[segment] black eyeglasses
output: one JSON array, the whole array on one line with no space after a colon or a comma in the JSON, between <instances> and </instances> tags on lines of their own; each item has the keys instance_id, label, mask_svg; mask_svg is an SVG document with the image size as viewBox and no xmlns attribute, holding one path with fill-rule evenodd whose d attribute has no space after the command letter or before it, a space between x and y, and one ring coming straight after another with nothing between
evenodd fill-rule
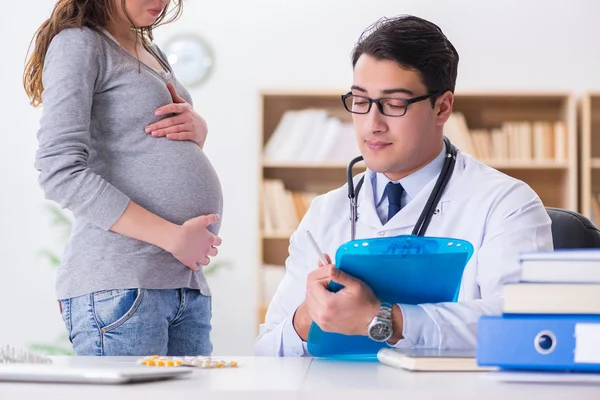
<instances>
[{"instance_id":1,"label":"black eyeglasses","mask_svg":"<svg viewBox=\"0 0 600 400\"><path fill-rule=\"evenodd\" d=\"M341 96L343 104L348 112L356 114L367 114L370 112L373 102L377 105L379 112L383 115L393 117L400 117L405 115L407 111L408 105L425 100L431 97L445 93L442 91L440 92L436 92L421 96L408 99L401 98L385 97L374 99L365 96L355 95L350 92Z\"/></svg>"}]
</instances>

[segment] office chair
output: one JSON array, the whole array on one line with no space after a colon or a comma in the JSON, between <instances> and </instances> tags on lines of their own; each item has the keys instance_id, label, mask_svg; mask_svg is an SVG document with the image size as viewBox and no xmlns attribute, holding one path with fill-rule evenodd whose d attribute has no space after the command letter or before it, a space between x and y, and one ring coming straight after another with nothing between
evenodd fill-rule
<instances>
[{"instance_id":1,"label":"office chair","mask_svg":"<svg viewBox=\"0 0 600 400\"><path fill-rule=\"evenodd\" d=\"M600 231L589 219L578 213L568 210L550 207L545 207L552 221L552 235L555 249L584 248L600 248Z\"/></svg>"}]
</instances>

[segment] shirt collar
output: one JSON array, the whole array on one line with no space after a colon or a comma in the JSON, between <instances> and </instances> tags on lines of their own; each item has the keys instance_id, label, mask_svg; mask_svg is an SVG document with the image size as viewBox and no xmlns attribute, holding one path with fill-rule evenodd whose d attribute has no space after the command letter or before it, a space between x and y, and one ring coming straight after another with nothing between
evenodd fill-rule
<instances>
[{"instance_id":1,"label":"shirt collar","mask_svg":"<svg viewBox=\"0 0 600 400\"><path fill-rule=\"evenodd\" d=\"M400 183L403 187L408 197L409 201L415 197L431 180L438 176L442 169L445 159L446 149L444 142L441 152L429 163L420 169L405 177L393 183ZM374 200L376 206L379 206L384 196L386 186L391 180L382 173L377 173L370 170L370 178L373 186Z\"/></svg>"}]
</instances>

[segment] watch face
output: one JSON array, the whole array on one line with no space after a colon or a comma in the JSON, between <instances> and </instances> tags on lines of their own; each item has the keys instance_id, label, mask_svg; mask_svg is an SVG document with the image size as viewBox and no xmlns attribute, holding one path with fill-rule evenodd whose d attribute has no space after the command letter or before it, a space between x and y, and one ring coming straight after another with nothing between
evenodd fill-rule
<instances>
[{"instance_id":1,"label":"watch face","mask_svg":"<svg viewBox=\"0 0 600 400\"><path fill-rule=\"evenodd\" d=\"M391 337L392 333L392 329L390 324L383 322L379 322L372 325L369 329L369 335L373 340L378 341L386 341Z\"/></svg>"}]
</instances>

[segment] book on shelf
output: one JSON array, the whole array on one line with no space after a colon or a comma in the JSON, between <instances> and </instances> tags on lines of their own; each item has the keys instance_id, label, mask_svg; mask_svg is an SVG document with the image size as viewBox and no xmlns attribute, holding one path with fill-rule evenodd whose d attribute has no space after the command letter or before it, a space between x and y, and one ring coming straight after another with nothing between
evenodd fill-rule
<instances>
[{"instance_id":1,"label":"book on shelf","mask_svg":"<svg viewBox=\"0 0 600 400\"><path fill-rule=\"evenodd\" d=\"M264 160L268 163L296 163L300 164L317 163L347 163L349 159L356 157L359 153L354 127L352 123L342 121L338 118L330 116L325 109L305 109L303 110L289 110L284 113L272 135L267 142L264 149Z\"/></svg>"},{"instance_id":2,"label":"book on shelf","mask_svg":"<svg viewBox=\"0 0 600 400\"><path fill-rule=\"evenodd\" d=\"M592 193L591 196L591 213L592 221L596 225L600 224L600 193Z\"/></svg>"},{"instance_id":3,"label":"book on shelf","mask_svg":"<svg viewBox=\"0 0 600 400\"><path fill-rule=\"evenodd\" d=\"M286 189L282 180L276 179L266 179L263 181L262 194L262 205L261 222L263 234L267 236L289 235L295 230L307 211L312 201L318 194L310 192L293 192Z\"/></svg>"},{"instance_id":4,"label":"book on shelf","mask_svg":"<svg viewBox=\"0 0 600 400\"><path fill-rule=\"evenodd\" d=\"M552 161L563 162L567 160L567 132L565 124L560 121L551 122L545 121L506 121L500 126L489 129L477 128L469 128L462 112L453 112L444 127L444 134L462 151L471 155L483 161L500 161L509 162L514 161L535 163Z\"/></svg>"},{"instance_id":5,"label":"book on shelf","mask_svg":"<svg viewBox=\"0 0 600 400\"><path fill-rule=\"evenodd\" d=\"M499 126L489 128L469 127L463 112L456 111L452 113L444 127L444 134L462 151L483 161L520 162L565 162L568 158L567 148L568 144L566 124L560 121L506 121ZM296 163L300 164L319 163L345 164L359 154L354 128L352 124L331 116L326 109L305 109L303 110L289 110L284 113L272 135L267 142L264 149L264 158L267 163Z\"/></svg>"}]
</instances>

